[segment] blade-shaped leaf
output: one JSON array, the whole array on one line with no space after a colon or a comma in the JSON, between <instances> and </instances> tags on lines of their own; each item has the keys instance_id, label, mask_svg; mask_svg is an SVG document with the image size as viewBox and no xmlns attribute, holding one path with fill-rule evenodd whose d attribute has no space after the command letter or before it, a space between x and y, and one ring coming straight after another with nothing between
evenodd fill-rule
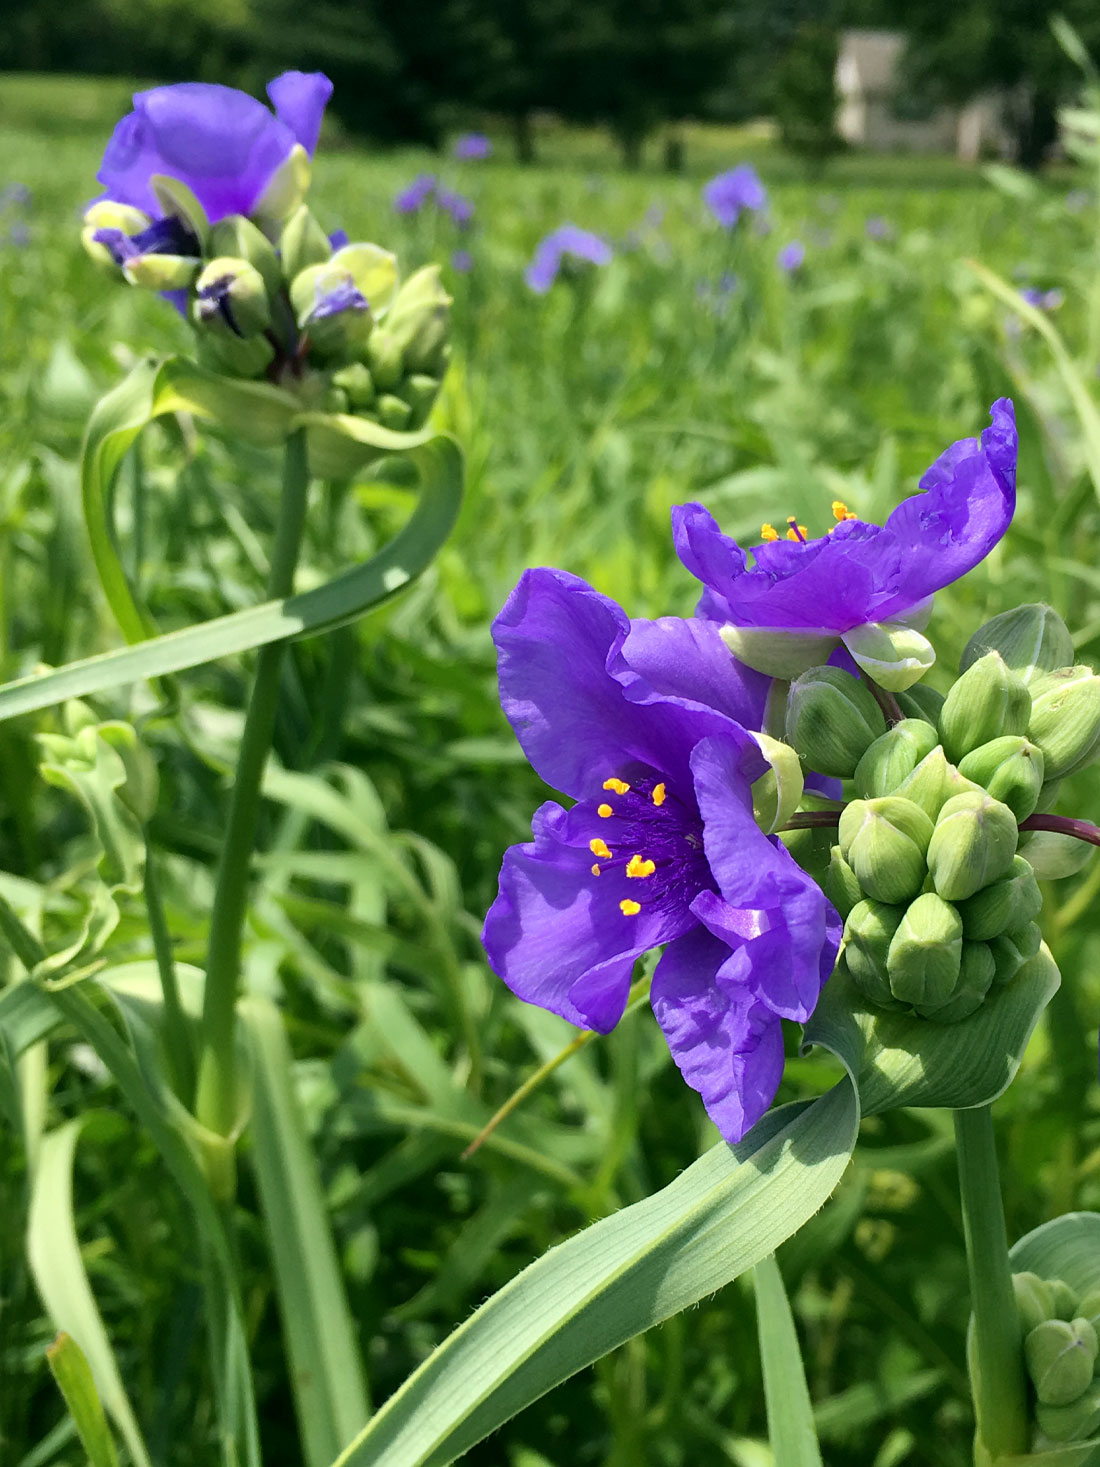
<instances>
[{"instance_id":1,"label":"blade-shaped leaf","mask_svg":"<svg viewBox=\"0 0 1100 1467\"><path fill-rule=\"evenodd\" d=\"M793 1316L775 1254L760 1261L754 1269L758 1333L763 1372L770 1442L776 1461L786 1467L822 1467L812 1408Z\"/></svg>"},{"instance_id":2,"label":"blade-shaped leaf","mask_svg":"<svg viewBox=\"0 0 1100 1467\"><path fill-rule=\"evenodd\" d=\"M47 1361L70 1412L91 1467L118 1467L117 1453L88 1362L76 1341L62 1331L46 1352Z\"/></svg>"}]
</instances>

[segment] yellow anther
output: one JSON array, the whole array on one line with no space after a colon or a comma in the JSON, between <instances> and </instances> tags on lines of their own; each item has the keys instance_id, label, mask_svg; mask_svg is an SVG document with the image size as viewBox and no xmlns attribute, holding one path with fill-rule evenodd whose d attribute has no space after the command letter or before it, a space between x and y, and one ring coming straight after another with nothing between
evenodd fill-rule
<instances>
[{"instance_id":1,"label":"yellow anther","mask_svg":"<svg viewBox=\"0 0 1100 1467\"><path fill-rule=\"evenodd\" d=\"M652 801L656 807L662 806L666 799L666 787L663 782L657 784L653 789L651 795Z\"/></svg>"},{"instance_id":2,"label":"yellow anther","mask_svg":"<svg viewBox=\"0 0 1100 1467\"><path fill-rule=\"evenodd\" d=\"M591 873L595 876L599 876L601 873L601 869L598 863L592 865L590 869Z\"/></svg>"},{"instance_id":3,"label":"yellow anther","mask_svg":"<svg viewBox=\"0 0 1100 1467\"><path fill-rule=\"evenodd\" d=\"M845 514L844 519L847 520L854 520L858 519L858 515L854 512L849 511Z\"/></svg>"},{"instance_id":4,"label":"yellow anther","mask_svg":"<svg viewBox=\"0 0 1100 1467\"><path fill-rule=\"evenodd\" d=\"M805 543L808 532L806 525L798 525L792 517L788 522L789 527L786 533L786 538L792 542L801 543Z\"/></svg>"},{"instance_id":5,"label":"yellow anther","mask_svg":"<svg viewBox=\"0 0 1100 1467\"><path fill-rule=\"evenodd\" d=\"M590 840L589 845L590 850L593 855L601 859L610 859L612 854L611 850L602 838L597 837Z\"/></svg>"},{"instance_id":6,"label":"yellow anther","mask_svg":"<svg viewBox=\"0 0 1100 1467\"><path fill-rule=\"evenodd\" d=\"M620 795L624 795L630 790L631 786L626 782L620 779L614 777L604 781L602 788L608 791L612 791Z\"/></svg>"},{"instance_id":7,"label":"yellow anther","mask_svg":"<svg viewBox=\"0 0 1100 1467\"><path fill-rule=\"evenodd\" d=\"M614 812L610 804L602 803L597 807L597 814L602 818L610 818Z\"/></svg>"},{"instance_id":8,"label":"yellow anther","mask_svg":"<svg viewBox=\"0 0 1100 1467\"><path fill-rule=\"evenodd\" d=\"M831 505L831 509L835 520L839 522L844 520L850 517L850 512L846 504L842 501L838 500L834 500Z\"/></svg>"},{"instance_id":9,"label":"yellow anther","mask_svg":"<svg viewBox=\"0 0 1100 1467\"><path fill-rule=\"evenodd\" d=\"M637 915L642 908L639 902L628 899L622 899L619 904L620 910L624 916L630 916Z\"/></svg>"},{"instance_id":10,"label":"yellow anther","mask_svg":"<svg viewBox=\"0 0 1100 1467\"><path fill-rule=\"evenodd\" d=\"M651 876L656 868L653 860L644 858L639 854L634 854L627 865L625 873L628 878L641 878Z\"/></svg>"},{"instance_id":11,"label":"yellow anther","mask_svg":"<svg viewBox=\"0 0 1100 1467\"><path fill-rule=\"evenodd\" d=\"M777 530L770 523L766 523L761 526L760 536L762 541L767 542L776 541L779 537Z\"/></svg>"}]
</instances>

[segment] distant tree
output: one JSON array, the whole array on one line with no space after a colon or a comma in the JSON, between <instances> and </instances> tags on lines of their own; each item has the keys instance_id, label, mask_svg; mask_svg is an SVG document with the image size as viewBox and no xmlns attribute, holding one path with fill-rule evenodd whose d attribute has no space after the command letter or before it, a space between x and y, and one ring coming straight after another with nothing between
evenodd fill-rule
<instances>
[{"instance_id":1,"label":"distant tree","mask_svg":"<svg viewBox=\"0 0 1100 1467\"><path fill-rule=\"evenodd\" d=\"M837 33L831 25L809 20L801 24L775 68L772 93L774 113L784 145L804 158L815 169L822 168L828 157L843 147L835 126L839 99L835 79L838 46Z\"/></svg>"}]
</instances>

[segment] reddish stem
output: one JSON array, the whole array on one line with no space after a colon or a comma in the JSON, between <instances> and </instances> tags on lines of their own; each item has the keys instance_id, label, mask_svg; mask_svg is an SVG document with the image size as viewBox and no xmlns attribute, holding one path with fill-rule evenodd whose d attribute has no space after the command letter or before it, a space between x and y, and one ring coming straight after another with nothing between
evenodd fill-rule
<instances>
[{"instance_id":1,"label":"reddish stem","mask_svg":"<svg viewBox=\"0 0 1100 1467\"><path fill-rule=\"evenodd\" d=\"M1067 835L1100 847L1100 828L1086 821L1070 817L1039 813L1030 816L1019 825L1020 831L1037 830L1050 831Z\"/></svg>"}]
</instances>

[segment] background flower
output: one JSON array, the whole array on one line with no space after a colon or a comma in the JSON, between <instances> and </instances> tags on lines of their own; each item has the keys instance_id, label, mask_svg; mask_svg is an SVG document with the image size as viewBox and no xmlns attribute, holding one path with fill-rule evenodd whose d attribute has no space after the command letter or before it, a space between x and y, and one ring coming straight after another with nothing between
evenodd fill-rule
<instances>
[{"instance_id":1,"label":"background flower","mask_svg":"<svg viewBox=\"0 0 1100 1467\"><path fill-rule=\"evenodd\" d=\"M489 138L482 134L472 132L462 134L456 139L453 148L454 155L457 159L465 161L479 160L487 158L492 155L492 145Z\"/></svg>"},{"instance_id":2,"label":"background flower","mask_svg":"<svg viewBox=\"0 0 1100 1467\"><path fill-rule=\"evenodd\" d=\"M766 208L767 196L763 184L752 165L745 163L716 176L707 182L703 189L703 199L719 223L726 228L733 228L742 210L758 211Z\"/></svg>"},{"instance_id":3,"label":"background flower","mask_svg":"<svg viewBox=\"0 0 1100 1467\"><path fill-rule=\"evenodd\" d=\"M542 294L548 291L556 279L565 257L599 266L609 264L613 254L611 247L598 236L567 222L540 240L524 277L527 284L534 292Z\"/></svg>"}]
</instances>

